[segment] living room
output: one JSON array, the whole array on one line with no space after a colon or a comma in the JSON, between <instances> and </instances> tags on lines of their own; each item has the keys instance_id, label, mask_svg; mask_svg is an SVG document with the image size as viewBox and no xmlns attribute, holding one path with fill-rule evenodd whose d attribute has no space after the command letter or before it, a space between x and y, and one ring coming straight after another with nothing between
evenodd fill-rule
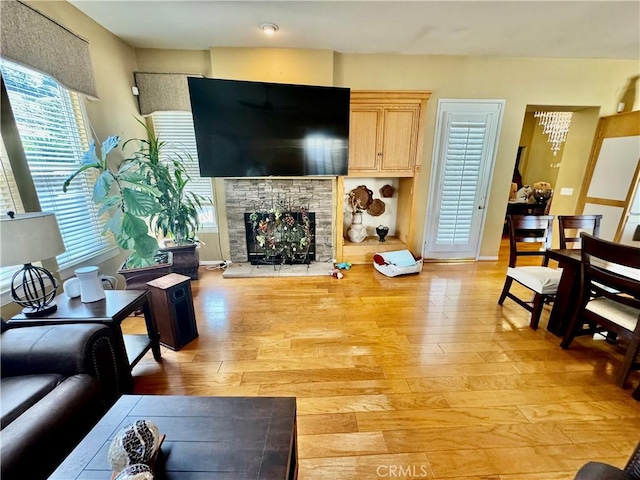
<instances>
[{"instance_id":1,"label":"living room","mask_svg":"<svg viewBox=\"0 0 640 480\"><path fill-rule=\"evenodd\" d=\"M406 246L417 255L422 252L439 99L506 99L479 254L480 262L450 265L427 265L420 276L396 281L379 276L370 265L352 267L340 281L324 276L314 280L222 280L219 271L201 267L202 279L192 282L200 338L178 353L164 349L161 365L148 355L134 370L135 393L256 396L299 395L300 478L379 478L375 465L419 465L428 465L430 478L571 478L587 460L599 459L622 466L635 445L640 420L637 405L626 391L609 384L610 365L605 354L590 357L589 348L560 351L557 338L544 331L529 331L527 314L514 305L496 306L506 267L502 238L505 209L527 106L569 107L574 113L571 134L566 143L555 189L573 189L574 195L555 197L551 213L575 213L599 118L615 114L627 80L638 74L638 58L563 58L377 53L343 53L329 49L274 47L267 39L253 47L205 46L199 49L183 49L178 42L165 48L143 48L117 37L70 2L26 2L88 42L98 100L84 102L94 135L100 142L113 134L125 139L144 137L136 98L132 93L135 72L180 73L217 78L347 87L353 90L429 91L421 159L414 193L413 233ZM489 382L509 373L530 374L527 395L565 388L556 398L524 414L506 400L497 403L492 388L506 398L510 387L493 383L474 399L447 397L429 382L428 374L451 381L457 371L457 382ZM415 412L415 423L431 409L452 408L461 409L473 404L498 420L448 420L468 430L423 428L419 437L402 442L403 422L376 429L375 422L394 421L362 413L389 410ZM225 180L213 179L218 226L201 233L200 260L211 263L231 258L225 214ZM435 442L435 432L456 438L476 435L475 445L467 450L442 443L428 453L416 447L420 441ZM544 443L545 432L557 430L560 412L538 425L533 419L548 411L566 412L562 439ZM118 251L112 258L89 261L107 275L115 275L127 254ZM525 419L537 427L512 434L529 441L511 441L510 425ZM433 368L408 374L421 363L450 363L440 374ZM10 318L21 309L3 300L2 318ZM503 442L490 442L482 429L494 429ZM30 173L13 171L19 186ZM22 189L24 210L33 211L30 201ZM494 454L482 447L483 441L502 451ZM435 337L422 343L427 325ZM456 457L455 450L469 451L468 459ZM536 459L516 468L521 456ZM137 331L140 323L133 321L124 330ZM381 358L398 355L414 355L413 359ZM489 363L472 374L477 362ZM280 388L286 378L293 388ZM453 344L467 349L464 356ZM46 262L54 272L55 260ZM568 381L568 388L553 382ZM640 108L637 98L631 110ZM578 402L578 394L590 400Z\"/></svg>"}]
</instances>

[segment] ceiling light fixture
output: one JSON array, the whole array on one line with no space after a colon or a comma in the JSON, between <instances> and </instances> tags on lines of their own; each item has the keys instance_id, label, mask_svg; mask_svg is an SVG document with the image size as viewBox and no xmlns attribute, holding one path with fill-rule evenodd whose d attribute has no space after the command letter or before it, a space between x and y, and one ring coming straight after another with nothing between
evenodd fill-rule
<instances>
[{"instance_id":1,"label":"ceiling light fixture","mask_svg":"<svg viewBox=\"0 0 640 480\"><path fill-rule=\"evenodd\" d=\"M534 117L539 118L539 122L543 129L543 134L548 135L548 142L552 144L551 149L554 156L556 156L566 138L572 119L572 112L542 112L538 111L534 113Z\"/></svg>"},{"instance_id":2,"label":"ceiling light fixture","mask_svg":"<svg viewBox=\"0 0 640 480\"><path fill-rule=\"evenodd\" d=\"M267 35L272 35L279 30L279 28L276 24L270 23L264 23L260 25L260 29Z\"/></svg>"}]
</instances>

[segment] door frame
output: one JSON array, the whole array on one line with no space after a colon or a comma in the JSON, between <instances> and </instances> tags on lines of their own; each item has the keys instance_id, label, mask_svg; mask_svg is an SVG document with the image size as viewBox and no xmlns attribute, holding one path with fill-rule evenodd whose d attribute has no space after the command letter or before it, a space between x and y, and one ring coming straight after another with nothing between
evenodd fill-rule
<instances>
[{"instance_id":1,"label":"door frame","mask_svg":"<svg viewBox=\"0 0 640 480\"><path fill-rule=\"evenodd\" d=\"M436 201L433 197L437 189L438 175L438 156L441 148L443 123L442 104L447 103L476 105L481 104L490 104L498 106L495 136L492 140L491 152L487 156L490 163L485 173L487 177L486 188L480 221L477 244L472 259L478 261L483 238L487 214L487 209L494 173L506 101L505 99L458 99L440 98L438 102L436 117L436 127L434 135L434 145L432 153L431 171L425 221L424 226L422 252L423 258L427 258L428 245L431 226L430 218L433 214L433 208ZM448 259L431 257L435 260L450 261L464 260L454 258Z\"/></svg>"}]
</instances>

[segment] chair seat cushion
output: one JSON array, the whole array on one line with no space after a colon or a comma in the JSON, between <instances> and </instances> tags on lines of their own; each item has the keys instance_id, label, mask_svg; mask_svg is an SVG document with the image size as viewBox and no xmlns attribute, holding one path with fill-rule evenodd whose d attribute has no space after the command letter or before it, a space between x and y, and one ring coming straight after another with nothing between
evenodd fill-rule
<instances>
[{"instance_id":1,"label":"chair seat cushion","mask_svg":"<svg viewBox=\"0 0 640 480\"><path fill-rule=\"evenodd\" d=\"M28 409L34 405L55 388L64 379L61 375L55 374L43 374L41 375L24 375L12 377L6 377L2 378L0 392L1 418L1 427L3 429Z\"/></svg>"},{"instance_id":2,"label":"chair seat cushion","mask_svg":"<svg viewBox=\"0 0 640 480\"><path fill-rule=\"evenodd\" d=\"M640 314L640 310L634 308L617 302L607 298L601 297L587 302L586 310L591 312L599 316L607 319L617 324L630 331L634 331Z\"/></svg>"},{"instance_id":3,"label":"chair seat cushion","mask_svg":"<svg viewBox=\"0 0 640 480\"><path fill-rule=\"evenodd\" d=\"M562 273L562 269L555 269L547 267L537 266L526 266L524 267L509 267L507 271L507 275L526 287L540 294L556 294Z\"/></svg>"}]
</instances>

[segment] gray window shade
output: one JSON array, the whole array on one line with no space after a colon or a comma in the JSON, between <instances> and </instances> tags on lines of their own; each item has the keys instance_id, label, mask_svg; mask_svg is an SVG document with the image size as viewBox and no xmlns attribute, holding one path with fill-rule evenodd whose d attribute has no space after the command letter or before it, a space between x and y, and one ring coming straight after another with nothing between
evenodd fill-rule
<instances>
[{"instance_id":1,"label":"gray window shade","mask_svg":"<svg viewBox=\"0 0 640 480\"><path fill-rule=\"evenodd\" d=\"M193 118L191 112L155 112L153 116L154 129L161 141L167 142L166 153L171 153L172 146L178 154L180 154L185 162L191 180L188 186L189 191L193 192L213 201L212 179L200 176ZM200 220L203 227L208 228L215 228L217 224L212 203L203 206L203 210L200 214ZM189 154L188 158L184 156L185 152Z\"/></svg>"},{"instance_id":2,"label":"gray window shade","mask_svg":"<svg viewBox=\"0 0 640 480\"><path fill-rule=\"evenodd\" d=\"M449 125L447 136L446 156L438 227L436 243L442 245L455 245L466 244L469 240L476 201L476 195L486 135L486 124L467 121L452 121Z\"/></svg>"},{"instance_id":3,"label":"gray window shade","mask_svg":"<svg viewBox=\"0 0 640 480\"><path fill-rule=\"evenodd\" d=\"M187 80L188 76L192 76L201 77L201 75L192 75L172 73L152 73L134 72L135 80L139 92L138 96L140 115L148 115L158 112L180 111L187 112L191 111L190 99Z\"/></svg>"},{"instance_id":4,"label":"gray window shade","mask_svg":"<svg viewBox=\"0 0 640 480\"><path fill-rule=\"evenodd\" d=\"M0 31L0 57L26 66L55 78L57 82L69 89L96 98L98 97L94 82L88 42L34 9L20 2L13 0L1 0L0 5L0 15L2 19L2 27Z\"/></svg>"},{"instance_id":5,"label":"gray window shade","mask_svg":"<svg viewBox=\"0 0 640 480\"><path fill-rule=\"evenodd\" d=\"M50 77L1 59L0 65L14 115L42 211L55 213L67 251L56 258L61 269L70 267L78 263L92 258L113 248L110 238L101 235L105 218L98 217L96 208L92 200L92 179L86 174L79 175L65 194L62 190L63 181L78 168L83 152L89 147L83 107L77 94L70 92L59 85Z\"/></svg>"}]
</instances>

